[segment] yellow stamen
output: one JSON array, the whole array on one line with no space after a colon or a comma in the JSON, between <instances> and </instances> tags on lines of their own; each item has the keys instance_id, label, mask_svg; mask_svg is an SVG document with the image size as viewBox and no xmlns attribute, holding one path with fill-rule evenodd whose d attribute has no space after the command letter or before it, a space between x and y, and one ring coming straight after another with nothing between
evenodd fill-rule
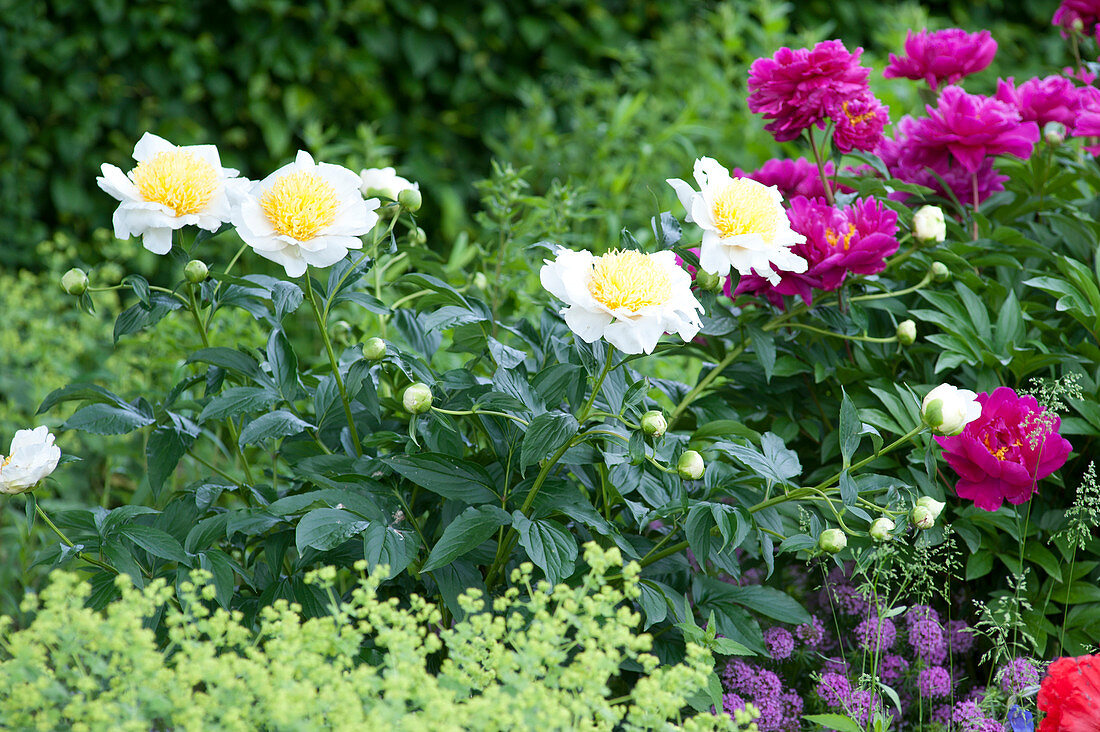
<instances>
[{"instance_id":1,"label":"yellow stamen","mask_svg":"<svg viewBox=\"0 0 1100 732\"><path fill-rule=\"evenodd\" d=\"M131 172L131 179L144 200L161 204L173 210L176 216L198 213L208 205L216 192L218 184L218 173L211 164L197 155L178 148L173 150L160 152L141 162Z\"/></svg>"},{"instance_id":2,"label":"yellow stamen","mask_svg":"<svg viewBox=\"0 0 1100 732\"><path fill-rule=\"evenodd\" d=\"M637 311L649 306L661 305L671 298L671 285L667 272L649 255L636 251L622 251L613 251L596 259L587 287L593 298L611 310Z\"/></svg>"},{"instance_id":3,"label":"yellow stamen","mask_svg":"<svg viewBox=\"0 0 1100 732\"><path fill-rule=\"evenodd\" d=\"M999 448L993 448L990 444L990 439L987 434L984 438L984 445L989 453L998 460L1003 460L1010 446L1003 446Z\"/></svg>"},{"instance_id":4,"label":"yellow stamen","mask_svg":"<svg viewBox=\"0 0 1100 732\"><path fill-rule=\"evenodd\" d=\"M0 468L6 467L8 465L12 462L12 456L4 457L2 461L0 461Z\"/></svg>"},{"instance_id":5,"label":"yellow stamen","mask_svg":"<svg viewBox=\"0 0 1100 732\"><path fill-rule=\"evenodd\" d=\"M308 170L298 170L282 176L264 193L260 200L261 206L277 234L288 236L298 241L308 241L334 222L340 203L334 188L319 175Z\"/></svg>"},{"instance_id":6,"label":"yellow stamen","mask_svg":"<svg viewBox=\"0 0 1100 732\"><path fill-rule=\"evenodd\" d=\"M747 234L759 234L767 244L772 244L781 222L781 217L786 218L782 208L776 205L764 186L758 182L743 178L736 178L715 194L713 201L713 216L716 227L724 238Z\"/></svg>"},{"instance_id":7,"label":"yellow stamen","mask_svg":"<svg viewBox=\"0 0 1100 732\"><path fill-rule=\"evenodd\" d=\"M842 110L852 126L855 126L868 120L876 116L874 111L864 113L864 114L854 116L848 111L849 101L844 101L842 104Z\"/></svg>"},{"instance_id":8,"label":"yellow stamen","mask_svg":"<svg viewBox=\"0 0 1100 732\"><path fill-rule=\"evenodd\" d=\"M834 229L830 228L826 229L825 237L830 246L835 247L843 240L843 250L848 251L851 243L851 239L856 232L854 225L849 223L847 232L841 237Z\"/></svg>"}]
</instances>

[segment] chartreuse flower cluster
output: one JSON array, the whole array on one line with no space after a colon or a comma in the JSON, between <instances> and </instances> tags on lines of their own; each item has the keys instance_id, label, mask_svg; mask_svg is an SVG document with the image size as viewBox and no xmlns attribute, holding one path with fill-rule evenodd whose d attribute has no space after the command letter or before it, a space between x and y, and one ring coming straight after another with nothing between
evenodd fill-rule
<instances>
[{"instance_id":1,"label":"chartreuse flower cluster","mask_svg":"<svg viewBox=\"0 0 1100 732\"><path fill-rule=\"evenodd\" d=\"M257 632L244 627L241 613L209 608L215 593L207 574L198 572L181 585L180 607L168 602L173 590L160 579L139 590L124 576L117 581L123 598L97 613L84 606L92 587L74 574L58 572L41 597L27 596L23 610L37 614L30 627L10 633L11 619L0 618L0 725L14 729L136 730L163 729L198 730L314 729L501 730L532 728L558 730L757 730L749 710L738 723L728 715L684 714L688 699L706 686L713 662L709 650L689 643L684 663L664 666L649 652L652 638L639 632L640 617L624 601L639 596L637 564L623 568L623 589L610 586L605 574L623 564L619 552L587 544L584 557L591 569L576 588L532 581L530 564L515 570L512 589L490 601L471 591L461 600L468 616L445 629L439 609L414 594L404 602L376 594L385 570L363 578L346 601L336 600L333 567L317 571L311 579L332 599L331 616L303 620L300 608L280 600L260 612ZM169 648L162 651L144 621L163 610L169 637ZM617 695L622 664L629 663L644 670L626 695ZM361 648L368 640L376 645L375 662L362 662ZM445 661L436 673L429 658L442 651Z\"/></svg>"}]
</instances>

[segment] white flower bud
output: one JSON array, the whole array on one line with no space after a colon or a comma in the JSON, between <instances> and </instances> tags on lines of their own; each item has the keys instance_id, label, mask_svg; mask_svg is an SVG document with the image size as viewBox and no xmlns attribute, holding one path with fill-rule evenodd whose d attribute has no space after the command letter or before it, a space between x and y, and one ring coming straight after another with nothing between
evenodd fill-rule
<instances>
[{"instance_id":1,"label":"white flower bud","mask_svg":"<svg viewBox=\"0 0 1100 732\"><path fill-rule=\"evenodd\" d=\"M948 384L943 384L931 390L923 400L921 413L923 421L938 435L956 435L962 432L966 425L981 415L981 406L976 400L976 394L972 391L960 389Z\"/></svg>"},{"instance_id":2,"label":"white flower bud","mask_svg":"<svg viewBox=\"0 0 1100 732\"><path fill-rule=\"evenodd\" d=\"M701 478L705 471L705 463L700 453L694 450L686 450L680 457L678 461L677 468L678 473L683 480L697 480Z\"/></svg>"},{"instance_id":3,"label":"white flower bud","mask_svg":"<svg viewBox=\"0 0 1100 732\"><path fill-rule=\"evenodd\" d=\"M654 437L661 437L665 432L667 428L667 423L662 411L651 410L642 415L641 422L641 426L644 433L649 436Z\"/></svg>"},{"instance_id":4,"label":"white flower bud","mask_svg":"<svg viewBox=\"0 0 1100 732\"><path fill-rule=\"evenodd\" d=\"M935 281L940 282L944 282L950 279L951 273L948 267L943 263L938 261L933 263L930 269Z\"/></svg>"},{"instance_id":5,"label":"white flower bud","mask_svg":"<svg viewBox=\"0 0 1100 732\"><path fill-rule=\"evenodd\" d=\"M62 287L67 294L77 296L84 294L88 287L88 276L82 269L74 268L68 271L62 276L61 283Z\"/></svg>"},{"instance_id":6,"label":"white flower bud","mask_svg":"<svg viewBox=\"0 0 1100 732\"><path fill-rule=\"evenodd\" d=\"M926 496L921 496L916 502L915 506L923 506L929 510L934 520L938 519L942 512L946 504Z\"/></svg>"},{"instance_id":7,"label":"white flower bud","mask_svg":"<svg viewBox=\"0 0 1100 732\"><path fill-rule=\"evenodd\" d=\"M847 542L846 534L841 529L825 529L819 536L818 547L822 550L831 554L836 554L846 548Z\"/></svg>"},{"instance_id":8,"label":"white flower bud","mask_svg":"<svg viewBox=\"0 0 1100 732\"><path fill-rule=\"evenodd\" d=\"M915 324L913 320L908 319L898 324L896 333L899 343L906 346L911 345L915 342L917 333Z\"/></svg>"},{"instance_id":9,"label":"white flower bud","mask_svg":"<svg viewBox=\"0 0 1100 732\"><path fill-rule=\"evenodd\" d=\"M406 410L413 414L421 414L427 412L431 407L433 399L432 393L429 387L425 383L418 382L407 387L403 395L403 404Z\"/></svg>"},{"instance_id":10,"label":"white flower bud","mask_svg":"<svg viewBox=\"0 0 1100 732\"><path fill-rule=\"evenodd\" d=\"M895 528L895 523L890 519L882 517L873 521L869 529L869 533L872 539L878 542L889 541L892 537L892 532Z\"/></svg>"},{"instance_id":11,"label":"white flower bud","mask_svg":"<svg viewBox=\"0 0 1100 732\"><path fill-rule=\"evenodd\" d=\"M915 211L912 224L915 239L922 242L933 241L944 242L946 237L946 225L943 212L938 206L926 205Z\"/></svg>"},{"instance_id":12,"label":"white flower bud","mask_svg":"<svg viewBox=\"0 0 1100 732\"><path fill-rule=\"evenodd\" d=\"M1046 142L1051 145L1058 145L1065 141L1067 131L1065 125L1056 121L1052 121L1045 124L1043 128L1043 135Z\"/></svg>"},{"instance_id":13,"label":"white flower bud","mask_svg":"<svg viewBox=\"0 0 1100 732\"><path fill-rule=\"evenodd\" d=\"M375 197L386 198L390 200L397 201L402 192L408 190L419 190L419 185L397 175L394 167L376 168L362 170L360 176L360 190L365 197Z\"/></svg>"},{"instance_id":14,"label":"white flower bud","mask_svg":"<svg viewBox=\"0 0 1100 732\"><path fill-rule=\"evenodd\" d=\"M410 212L416 212L421 208L422 202L422 195L417 187L403 189L398 195L397 199L399 204L405 209Z\"/></svg>"},{"instance_id":15,"label":"white flower bud","mask_svg":"<svg viewBox=\"0 0 1100 732\"><path fill-rule=\"evenodd\" d=\"M910 511L910 520L915 527L921 530L926 530L932 528L935 523L935 519L929 509L925 506L917 505Z\"/></svg>"}]
</instances>

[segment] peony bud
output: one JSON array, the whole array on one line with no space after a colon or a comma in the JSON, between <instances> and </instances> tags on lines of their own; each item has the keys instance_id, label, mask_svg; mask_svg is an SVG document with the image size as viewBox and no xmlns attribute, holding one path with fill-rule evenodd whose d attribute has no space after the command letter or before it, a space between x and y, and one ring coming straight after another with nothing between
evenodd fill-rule
<instances>
[{"instance_id":1,"label":"peony bud","mask_svg":"<svg viewBox=\"0 0 1100 732\"><path fill-rule=\"evenodd\" d=\"M333 324L332 331L332 335L334 340L343 345L347 345L351 342L352 332L352 325L345 320L338 320Z\"/></svg>"},{"instance_id":2,"label":"peony bud","mask_svg":"<svg viewBox=\"0 0 1100 732\"><path fill-rule=\"evenodd\" d=\"M695 284L704 291L717 292L721 290L723 286L724 278L718 275L707 272L699 268L695 275Z\"/></svg>"},{"instance_id":3,"label":"peony bud","mask_svg":"<svg viewBox=\"0 0 1100 732\"><path fill-rule=\"evenodd\" d=\"M922 506L926 508L930 511L933 520L938 519L942 512L946 504L926 496L921 496L916 502L915 506Z\"/></svg>"},{"instance_id":4,"label":"peony bud","mask_svg":"<svg viewBox=\"0 0 1100 732\"><path fill-rule=\"evenodd\" d=\"M892 537L892 532L895 528L895 524L892 520L882 517L873 521L870 527L869 533L872 539L878 542L889 541Z\"/></svg>"},{"instance_id":5,"label":"peony bud","mask_svg":"<svg viewBox=\"0 0 1100 732\"><path fill-rule=\"evenodd\" d=\"M1073 18L1070 24L1070 28L1074 31L1078 33L1082 33L1085 27L1084 22L1082 18L1078 16Z\"/></svg>"},{"instance_id":6,"label":"peony bud","mask_svg":"<svg viewBox=\"0 0 1100 732\"><path fill-rule=\"evenodd\" d=\"M62 276L61 283L62 287L67 294L74 296L79 296L84 294L87 290L89 282L87 274L81 269L77 268L73 268L68 271Z\"/></svg>"},{"instance_id":7,"label":"peony bud","mask_svg":"<svg viewBox=\"0 0 1100 732\"><path fill-rule=\"evenodd\" d=\"M906 346L911 345L915 342L917 333L915 324L913 320L908 319L898 324L896 334L899 343Z\"/></svg>"},{"instance_id":8,"label":"peony bud","mask_svg":"<svg viewBox=\"0 0 1100 732\"><path fill-rule=\"evenodd\" d=\"M934 262L932 265L930 270L936 282L945 282L950 279L951 273L948 267L943 262Z\"/></svg>"},{"instance_id":9,"label":"peony bud","mask_svg":"<svg viewBox=\"0 0 1100 732\"><path fill-rule=\"evenodd\" d=\"M922 242L933 241L944 242L946 237L946 225L943 212L938 206L926 205L915 211L912 223L913 233L916 239Z\"/></svg>"},{"instance_id":10,"label":"peony bud","mask_svg":"<svg viewBox=\"0 0 1100 732\"><path fill-rule=\"evenodd\" d=\"M701 478L705 471L705 463L700 453L694 450L686 450L680 457L678 461L677 468L678 473L683 480L697 480Z\"/></svg>"},{"instance_id":11,"label":"peony bud","mask_svg":"<svg viewBox=\"0 0 1100 732\"><path fill-rule=\"evenodd\" d=\"M422 245L426 243L427 239L426 232L421 227L417 227L409 232L409 239L412 244L417 245Z\"/></svg>"},{"instance_id":12,"label":"peony bud","mask_svg":"<svg viewBox=\"0 0 1100 732\"><path fill-rule=\"evenodd\" d=\"M641 424L642 429L646 435L657 438L661 437L665 432L667 428L667 423L662 411L651 410L642 415Z\"/></svg>"},{"instance_id":13,"label":"peony bud","mask_svg":"<svg viewBox=\"0 0 1100 732\"><path fill-rule=\"evenodd\" d=\"M921 530L926 530L932 528L935 523L935 518L930 510L926 506L917 505L910 511L910 520L915 527Z\"/></svg>"},{"instance_id":14,"label":"peony bud","mask_svg":"<svg viewBox=\"0 0 1100 732\"><path fill-rule=\"evenodd\" d=\"M841 529L826 529L819 535L818 546L821 550L831 554L835 554L845 549L847 542L846 534Z\"/></svg>"},{"instance_id":15,"label":"peony bud","mask_svg":"<svg viewBox=\"0 0 1100 732\"><path fill-rule=\"evenodd\" d=\"M1065 125L1056 121L1052 121L1045 124L1043 128L1043 135L1046 142L1051 145L1058 145L1065 141L1067 131Z\"/></svg>"},{"instance_id":16,"label":"peony bud","mask_svg":"<svg viewBox=\"0 0 1100 732\"><path fill-rule=\"evenodd\" d=\"M386 354L387 349L386 344L381 338L375 337L371 337L364 343L363 350L364 358L371 361L377 361L382 359Z\"/></svg>"},{"instance_id":17,"label":"peony bud","mask_svg":"<svg viewBox=\"0 0 1100 732\"><path fill-rule=\"evenodd\" d=\"M475 289L482 291L487 291L489 284L488 279L485 274L481 272L478 272L474 275L472 283Z\"/></svg>"},{"instance_id":18,"label":"peony bud","mask_svg":"<svg viewBox=\"0 0 1100 732\"><path fill-rule=\"evenodd\" d=\"M422 196L418 188L407 188L399 192L397 199L398 203L406 210L410 212L416 212L421 208L422 202Z\"/></svg>"},{"instance_id":19,"label":"peony bud","mask_svg":"<svg viewBox=\"0 0 1100 732\"><path fill-rule=\"evenodd\" d=\"M432 393L429 387L420 381L407 387L403 395L403 404L406 410L413 414L421 414L427 412L431 407L433 399Z\"/></svg>"},{"instance_id":20,"label":"peony bud","mask_svg":"<svg viewBox=\"0 0 1100 732\"><path fill-rule=\"evenodd\" d=\"M186 265L184 269L184 274L187 281L193 284L199 284L203 282L207 279L209 274L207 265L203 262L199 260L191 260Z\"/></svg>"},{"instance_id":21,"label":"peony bud","mask_svg":"<svg viewBox=\"0 0 1100 732\"><path fill-rule=\"evenodd\" d=\"M972 391L960 389L948 384L943 384L931 390L923 400L921 412L923 421L930 427L935 434L948 436L960 434L966 425L981 415L981 406L976 400L976 394Z\"/></svg>"}]
</instances>

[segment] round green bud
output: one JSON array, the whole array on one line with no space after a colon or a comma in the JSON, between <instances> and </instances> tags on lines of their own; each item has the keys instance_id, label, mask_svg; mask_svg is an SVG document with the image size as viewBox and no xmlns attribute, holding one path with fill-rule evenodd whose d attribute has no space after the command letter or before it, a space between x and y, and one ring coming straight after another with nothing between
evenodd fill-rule
<instances>
[{"instance_id":1,"label":"round green bud","mask_svg":"<svg viewBox=\"0 0 1100 732\"><path fill-rule=\"evenodd\" d=\"M417 227L408 233L410 242L416 245L422 245L426 243L427 239L426 232L421 227Z\"/></svg>"},{"instance_id":2,"label":"round green bud","mask_svg":"<svg viewBox=\"0 0 1100 732\"><path fill-rule=\"evenodd\" d=\"M1045 141L1051 145L1058 145L1064 142L1067 134L1065 125L1056 121L1046 122L1043 128L1043 136Z\"/></svg>"},{"instance_id":3,"label":"round green bud","mask_svg":"<svg viewBox=\"0 0 1100 732\"><path fill-rule=\"evenodd\" d=\"M203 262L199 260L191 260L185 265L184 274L187 281L193 284L199 284L205 281L208 277L209 273L207 265Z\"/></svg>"},{"instance_id":4,"label":"round green bud","mask_svg":"<svg viewBox=\"0 0 1100 732\"><path fill-rule=\"evenodd\" d=\"M87 290L89 282L87 274L81 269L77 268L73 268L66 272L61 279L61 286L67 294L74 296L82 296Z\"/></svg>"},{"instance_id":5,"label":"round green bud","mask_svg":"<svg viewBox=\"0 0 1100 732\"><path fill-rule=\"evenodd\" d=\"M896 526L894 522L888 518L881 517L873 521L869 529L869 533L872 539L878 542L889 541L892 537L892 533Z\"/></svg>"},{"instance_id":6,"label":"round green bud","mask_svg":"<svg viewBox=\"0 0 1100 732\"><path fill-rule=\"evenodd\" d=\"M680 477L685 480L696 480L701 479L705 471L705 464L703 458L700 453L694 450L686 450L680 457L677 464L677 471Z\"/></svg>"},{"instance_id":7,"label":"round green bud","mask_svg":"<svg viewBox=\"0 0 1100 732\"><path fill-rule=\"evenodd\" d=\"M426 412L431 408L433 399L431 390L425 383L417 382L406 388L403 395L403 404L406 410L413 414L421 414Z\"/></svg>"},{"instance_id":8,"label":"round green bud","mask_svg":"<svg viewBox=\"0 0 1100 732\"><path fill-rule=\"evenodd\" d=\"M363 344L363 354L366 359L372 361L377 361L382 359L386 354L387 349L386 344L380 337L371 337Z\"/></svg>"},{"instance_id":9,"label":"round green bud","mask_svg":"<svg viewBox=\"0 0 1100 732\"><path fill-rule=\"evenodd\" d=\"M1078 33L1082 33L1084 30L1084 20L1080 17L1074 17L1071 22L1070 26L1072 30Z\"/></svg>"},{"instance_id":10,"label":"round green bud","mask_svg":"<svg viewBox=\"0 0 1100 732\"><path fill-rule=\"evenodd\" d=\"M476 272L472 281L474 288L483 291L487 290L489 285L488 279L485 274L481 272Z\"/></svg>"},{"instance_id":11,"label":"round green bud","mask_svg":"<svg viewBox=\"0 0 1100 732\"><path fill-rule=\"evenodd\" d=\"M819 535L818 546L822 551L832 554L836 554L846 548L847 542L846 534L841 529L826 529Z\"/></svg>"},{"instance_id":12,"label":"round green bud","mask_svg":"<svg viewBox=\"0 0 1100 732\"><path fill-rule=\"evenodd\" d=\"M406 210L410 212L416 212L421 208L422 202L422 196L418 188L407 188L400 191L397 198L398 203Z\"/></svg>"},{"instance_id":13,"label":"round green bud","mask_svg":"<svg viewBox=\"0 0 1100 732\"><path fill-rule=\"evenodd\" d=\"M721 290L724 282L724 278L718 275L707 272L699 268L695 275L695 284L702 290L713 292L717 292Z\"/></svg>"},{"instance_id":14,"label":"round green bud","mask_svg":"<svg viewBox=\"0 0 1100 732\"><path fill-rule=\"evenodd\" d=\"M949 268L943 262L934 262L931 267L931 272L935 281L938 282L945 282L950 279L951 275Z\"/></svg>"},{"instance_id":15,"label":"round green bud","mask_svg":"<svg viewBox=\"0 0 1100 732\"><path fill-rule=\"evenodd\" d=\"M942 512L945 506L945 502L938 501L928 496L921 496L914 505L926 507L930 512L933 520L938 519Z\"/></svg>"},{"instance_id":16,"label":"round green bud","mask_svg":"<svg viewBox=\"0 0 1100 732\"><path fill-rule=\"evenodd\" d=\"M662 411L651 410L642 415L641 422L641 426L644 433L649 436L657 438L662 436L665 432L667 428L667 423Z\"/></svg>"},{"instance_id":17,"label":"round green bud","mask_svg":"<svg viewBox=\"0 0 1100 732\"><path fill-rule=\"evenodd\" d=\"M925 506L917 505L910 511L910 521L915 527L921 530L926 530L932 528L935 523L935 518L929 508Z\"/></svg>"},{"instance_id":18,"label":"round green bud","mask_svg":"<svg viewBox=\"0 0 1100 732\"><path fill-rule=\"evenodd\" d=\"M913 320L908 319L898 324L896 333L899 343L906 346L911 345L915 342L917 333L915 324Z\"/></svg>"},{"instance_id":19,"label":"round green bud","mask_svg":"<svg viewBox=\"0 0 1100 732\"><path fill-rule=\"evenodd\" d=\"M344 345L350 343L352 336L352 325L345 320L338 320L333 324L332 333L334 340Z\"/></svg>"}]
</instances>

